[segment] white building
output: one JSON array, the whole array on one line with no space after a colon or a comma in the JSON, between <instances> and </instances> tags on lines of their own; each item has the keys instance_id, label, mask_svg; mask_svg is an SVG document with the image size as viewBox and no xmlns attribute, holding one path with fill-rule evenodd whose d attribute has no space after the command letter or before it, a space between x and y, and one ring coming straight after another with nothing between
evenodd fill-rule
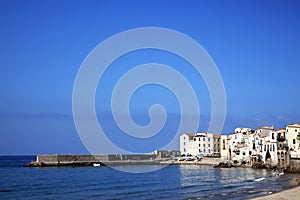
<instances>
[{"instance_id":1,"label":"white building","mask_svg":"<svg viewBox=\"0 0 300 200\"><path fill-rule=\"evenodd\" d=\"M286 133L288 145L290 149L291 158L300 158L300 127L300 123L296 123L298 124L289 124L286 128Z\"/></svg>"},{"instance_id":2,"label":"white building","mask_svg":"<svg viewBox=\"0 0 300 200\"><path fill-rule=\"evenodd\" d=\"M182 154L197 156L197 155L212 156L218 155L224 160L235 160L241 162L246 162L255 165L265 164L271 167L279 167L284 168L288 167L290 163L290 159L300 159L300 123L295 124L290 124L286 127L275 131L273 126L262 126L254 131L249 128L236 128L232 134L228 135L222 135L203 132L195 134L184 134L180 136L180 149Z\"/></svg>"},{"instance_id":3,"label":"white building","mask_svg":"<svg viewBox=\"0 0 300 200\"><path fill-rule=\"evenodd\" d=\"M260 135L259 136L263 137L266 136L270 136L270 133L274 130L274 126L261 126L263 127L258 127L260 128L256 129L256 133Z\"/></svg>"},{"instance_id":4,"label":"white building","mask_svg":"<svg viewBox=\"0 0 300 200\"><path fill-rule=\"evenodd\" d=\"M201 132L200 133L192 134L182 134L180 137L180 148L181 154L197 156L199 155L208 156L213 156L214 154L214 142L213 133Z\"/></svg>"},{"instance_id":5,"label":"white building","mask_svg":"<svg viewBox=\"0 0 300 200\"><path fill-rule=\"evenodd\" d=\"M263 149L261 154L262 158L263 161L268 165L272 167L275 166L277 166L278 161L277 154L277 131L273 130L269 135L270 136L264 136L260 137L263 138Z\"/></svg>"},{"instance_id":6,"label":"white building","mask_svg":"<svg viewBox=\"0 0 300 200\"><path fill-rule=\"evenodd\" d=\"M256 162L258 162L262 160L262 155L261 157L262 151L262 149L263 141L256 132L252 130L250 135L249 136L249 154L251 157L251 163Z\"/></svg>"},{"instance_id":7,"label":"white building","mask_svg":"<svg viewBox=\"0 0 300 200\"><path fill-rule=\"evenodd\" d=\"M249 128L236 128L233 134L229 135L229 143L228 141L229 147L229 153L232 160L245 161L249 161L250 163L250 158L252 154L252 150L251 152L252 146L252 141L250 141L250 137L249 136L254 132Z\"/></svg>"},{"instance_id":8,"label":"white building","mask_svg":"<svg viewBox=\"0 0 300 200\"><path fill-rule=\"evenodd\" d=\"M189 133L185 133L180 136L180 149L181 155L191 155L193 154L193 150L192 148L194 141L193 143L193 139L195 135L196 134Z\"/></svg>"}]
</instances>

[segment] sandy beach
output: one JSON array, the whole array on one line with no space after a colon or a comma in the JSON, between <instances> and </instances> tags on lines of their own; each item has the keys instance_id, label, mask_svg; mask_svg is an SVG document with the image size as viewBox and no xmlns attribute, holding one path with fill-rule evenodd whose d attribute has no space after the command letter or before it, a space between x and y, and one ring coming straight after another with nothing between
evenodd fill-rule
<instances>
[{"instance_id":1,"label":"sandy beach","mask_svg":"<svg viewBox=\"0 0 300 200\"><path fill-rule=\"evenodd\" d=\"M265 196L254 198L253 200L285 200L299 200L300 198L300 186L298 186L293 188L281 191L277 193L275 193Z\"/></svg>"}]
</instances>

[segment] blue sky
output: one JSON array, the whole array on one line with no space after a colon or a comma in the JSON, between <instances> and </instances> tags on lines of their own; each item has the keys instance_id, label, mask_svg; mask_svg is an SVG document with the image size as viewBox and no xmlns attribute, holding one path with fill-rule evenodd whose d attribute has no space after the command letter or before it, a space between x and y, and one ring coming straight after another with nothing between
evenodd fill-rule
<instances>
[{"instance_id":1,"label":"blue sky","mask_svg":"<svg viewBox=\"0 0 300 200\"><path fill-rule=\"evenodd\" d=\"M227 111L223 134L229 134L236 126L246 126L254 129L262 125L274 125L277 129L289 123L300 122L300 94L299 90L300 56L300 3L295 1L156 1L11 1L1 0L0 5L0 92L0 154L76 153L87 153L76 131L72 116L72 91L77 72L84 59L94 47L112 35L130 29L144 27L160 27L172 29L183 33L194 39L205 48L216 64L223 79L227 97ZM101 98L109 98L109 89L114 80L121 76L118 65L128 66L153 61L170 65L177 69L189 79L197 94L201 110L201 119L199 131L203 131L207 128L210 117L210 104L209 93L201 77L195 75L193 69L185 66L184 61L165 52L150 50L127 55L127 58L118 60L104 78L103 85L98 86L96 97L96 108L98 116L105 116L107 110L101 103ZM138 124L145 125L149 120L145 115L149 105L161 100L170 111L173 125L169 125L171 131L178 125L178 106L175 98L168 91L156 86L147 86L144 92L136 91L131 109L133 118Z\"/></svg>"}]
</instances>

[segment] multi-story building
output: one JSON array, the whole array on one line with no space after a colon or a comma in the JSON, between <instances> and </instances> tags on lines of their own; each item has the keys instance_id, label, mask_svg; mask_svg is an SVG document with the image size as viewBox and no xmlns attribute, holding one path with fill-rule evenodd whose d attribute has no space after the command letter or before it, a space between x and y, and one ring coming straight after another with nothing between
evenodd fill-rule
<instances>
[{"instance_id":1,"label":"multi-story building","mask_svg":"<svg viewBox=\"0 0 300 200\"><path fill-rule=\"evenodd\" d=\"M298 124L291 124L287 125L286 129L286 133L288 145L290 149L290 152L291 158L300 158L300 123L296 123Z\"/></svg>"},{"instance_id":2,"label":"multi-story building","mask_svg":"<svg viewBox=\"0 0 300 200\"><path fill-rule=\"evenodd\" d=\"M180 136L180 151L182 155L191 155L193 154L193 150L192 148L195 134L189 133L185 133Z\"/></svg>"},{"instance_id":3,"label":"multi-story building","mask_svg":"<svg viewBox=\"0 0 300 200\"><path fill-rule=\"evenodd\" d=\"M194 143L193 148L194 150L192 155L197 155L212 156L213 154L213 144L214 146L213 139L213 135L212 133L202 132L201 133L197 133L195 137L194 138Z\"/></svg>"},{"instance_id":4,"label":"multi-story building","mask_svg":"<svg viewBox=\"0 0 300 200\"><path fill-rule=\"evenodd\" d=\"M257 133L256 132L256 131L251 130L251 134L249 134L249 154L251 158L250 161L252 162L250 163L259 162L263 159L261 157L262 149L262 144L263 140L259 140L261 139Z\"/></svg>"},{"instance_id":5,"label":"multi-story building","mask_svg":"<svg viewBox=\"0 0 300 200\"><path fill-rule=\"evenodd\" d=\"M240 161L242 160L251 162L250 161L250 157L252 153L251 148L251 142L249 139L249 135L253 133L252 132L251 129L247 128L236 128L234 133L229 136L230 141L229 142L229 153L232 160L236 160Z\"/></svg>"},{"instance_id":6,"label":"multi-story building","mask_svg":"<svg viewBox=\"0 0 300 200\"><path fill-rule=\"evenodd\" d=\"M223 161L224 160L230 160L229 147L229 143L228 145L229 139L228 135L221 135L221 139L220 143L221 147L220 150L220 155Z\"/></svg>"},{"instance_id":7,"label":"multi-story building","mask_svg":"<svg viewBox=\"0 0 300 200\"><path fill-rule=\"evenodd\" d=\"M219 157L220 157L220 146L221 140L220 142L221 138L221 134L213 134L213 152L214 156Z\"/></svg>"},{"instance_id":8,"label":"multi-story building","mask_svg":"<svg viewBox=\"0 0 300 200\"><path fill-rule=\"evenodd\" d=\"M278 161L277 154L277 131L274 130L267 135L269 136L261 136L262 139L263 137L263 150L261 156L262 156L262 160L269 166L274 167L272 166L277 166Z\"/></svg>"},{"instance_id":9,"label":"multi-story building","mask_svg":"<svg viewBox=\"0 0 300 200\"><path fill-rule=\"evenodd\" d=\"M296 159L300 158L300 123L295 124L290 124L285 127L275 131L273 126L262 126L254 131L249 128L236 128L232 134L228 135L221 135L204 132L193 134L184 134L180 136L180 146L181 154L197 156L199 155L210 156L219 156L224 160L235 160L252 164L259 162L271 167L278 166L276 167L286 168L289 164L291 159Z\"/></svg>"},{"instance_id":10,"label":"multi-story building","mask_svg":"<svg viewBox=\"0 0 300 200\"><path fill-rule=\"evenodd\" d=\"M286 168L289 164L289 160L290 156L288 144L286 138L286 128L282 128L276 131L277 135L277 160L278 158L277 166L281 168Z\"/></svg>"},{"instance_id":11,"label":"multi-story building","mask_svg":"<svg viewBox=\"0 0 300 200\"><path fill-rule=\"evenodd\" d=\"M255 132L258 134L260 134L258 135L262 137L266 136L266 137L270 135L270 133L274 130L274 126L261 126L263 127L259 127L258 130L257 128Z\"/></svg>"},{"instance_id":12,"label":"multi-story building","mask_svg":"<svg viewBox=\"0 0 300 200\"><path fill-rule=\"evenodd\" d=\"M180 148L181 154L197 156L201 155L202 156L213 156L214 154L214 140L213 135L212 133L204 132L199 132L201 133L191 134L182 134L180 137Z\"/></svg>"}]
</instances>

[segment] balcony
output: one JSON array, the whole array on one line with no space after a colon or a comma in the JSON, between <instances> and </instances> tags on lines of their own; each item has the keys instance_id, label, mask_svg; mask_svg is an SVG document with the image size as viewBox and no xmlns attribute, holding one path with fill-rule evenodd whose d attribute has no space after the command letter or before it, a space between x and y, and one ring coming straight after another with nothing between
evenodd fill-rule
<instances>
[{"instance_id":1,"label":"balcony","mask_svg":"<svg viewBox=\"0 0 300 200\"><path fill-rule=\"evenodd\" d=\"M278 142L283 142L287 139L283 136L278 136L277 139Z\"/></svg>"}]
</instances>

